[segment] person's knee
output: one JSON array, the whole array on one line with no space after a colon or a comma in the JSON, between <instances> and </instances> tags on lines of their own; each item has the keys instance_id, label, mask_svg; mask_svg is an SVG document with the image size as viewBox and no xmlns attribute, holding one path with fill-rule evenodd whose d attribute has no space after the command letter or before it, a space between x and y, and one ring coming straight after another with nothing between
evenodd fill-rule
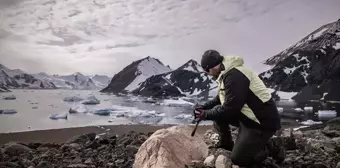
<instances>
[{"instance_id":1,"label":"person's knee","mask_svg":"<svg viewBox=\"0 0 340 168\"><path fill-rule=\"evenodd\" d=\"M249 157L247 157L239 153L232 152L231 157L232 158L230 158L233 164L239 166L249 166L253 164L254 159Z\"/></svg>"}]
</instances>

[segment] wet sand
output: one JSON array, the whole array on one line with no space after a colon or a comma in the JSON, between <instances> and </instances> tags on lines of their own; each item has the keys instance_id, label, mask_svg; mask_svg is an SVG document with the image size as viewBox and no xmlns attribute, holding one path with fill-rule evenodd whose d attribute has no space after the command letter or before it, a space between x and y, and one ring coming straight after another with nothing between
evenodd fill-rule
<instances>
[{"instance_id":1,"label":"wet sand","mask_svg":"<svg viewBox=\"0 0 340 168\"><path fill-rule=\"evenodd\" d=\"M4 133L0 133L0 144L4 144L8 142L13 142L11 141L26 143L34 142L47 143L62 143L74 136L86 133L95 133L99 134L105 132L105 130L109 129L108 133L112 135L121 135L128 132L132 131L146 133L153 132L159 129L170 127L175 125L109 125L105 126L101 126L101 128L95 126L81 127L72 128L54 129L46 130L28 131L24 132ZM196 133L203 134L207 130L213 128L211 125L200 125L198 128ZM195 125L190 124L193 130Z\"/></svg>"}]
</instances>

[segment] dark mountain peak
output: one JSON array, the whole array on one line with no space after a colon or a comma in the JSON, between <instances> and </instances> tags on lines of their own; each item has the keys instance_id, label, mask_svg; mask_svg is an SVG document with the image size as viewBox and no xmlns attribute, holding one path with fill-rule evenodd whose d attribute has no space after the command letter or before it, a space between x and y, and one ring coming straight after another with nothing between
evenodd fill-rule
<instances>
[{"instance_id":1,"label":"dark mountain peak","mask_svg":"<svg viewBox=\"0 0 340 168\"><path fill-rule=\"evenodd\" d=\"M278 54L268 59L265 63L269 65L274 65L271 69L260 74L260 76L264 81L268 87L287 92L300 92L295 99L307 101L310 100L315 100L315 97L324 97L324 99L340 101L340 93L336 89L340 84L340 21L336 21L322 26L301 40L297 43Z\"/></svg>"},{"instance_id":2,"label":"dark mountain peak","mask_svg":"<svg viewBox=\"0 0 340 168\"><path fill-rule=\"evenodd\" d=\"M339 44L340 38L340 22L339 20L334 22L326 24L320 27L311 33L295 44L291 46L285 50L274 56L266 60L265 60L264 64L271 65L275 65L282 61L286 58L295 54L300 51L314 51L319 50L323 52L322 50L330 46L334 48L337 48Z\"/></svg>"},{"instance_id":3,"label":"dark mountain peak","mask_svg":"<svg viewBox=\"0 0 340 168\"><path fill-rule=\"evenodd\" d=\"M177 69L178 70L185 70L197 72L203 72L203 71L202 67L198 64L198 62L192 59L191 59Z\"/></svg>"},{"instance_id":4,"label":"dark mountain peak","mask_svg":"<svg viewBox=\"0 0 340 168\"><path fill-rule=\"evenodd\" d=\"M101 92L111 92L115 93L124 92L128 91L129 92L138 87L140 83L144 81L145 79L154 75L156 75L171 71L171 69L166 66L159 60L153 57L147 56L147 57L134 61L121 70L120 72L114 75L108 87L104 88Z\"/></svg>"}]
</instances>

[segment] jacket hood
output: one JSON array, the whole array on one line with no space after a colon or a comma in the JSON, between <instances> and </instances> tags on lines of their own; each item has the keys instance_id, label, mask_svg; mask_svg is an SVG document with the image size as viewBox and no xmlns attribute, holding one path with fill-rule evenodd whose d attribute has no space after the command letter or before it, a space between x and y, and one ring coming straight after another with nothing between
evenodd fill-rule
<instances>
[{"instance_id":1,"label":"jacket hood","mask_svg":"<svg viewBox=\"0 0 340 168\"><path fill-rule=\"evenodd\" d=\"M244 65L244 61L242 57L238 56L223 56L224 59L223 60L222 64L224 65L224 69L221 73L217 79L218 81L220 78L220 77L231 69L239 66L243 66Z\"/></svg>"},{"instance_id":2,"label":"jacket hood","mask_svg":"<svg viewBox=\"0 0 340 168\"><path fill-rule=\"evenodd\" d=\"M224 56L223 64L225 69L224 71L227 72L231 69L238 66L242 66L244 63L244 61L242 57L238 56Z\"/></svg>"}]
</instances>

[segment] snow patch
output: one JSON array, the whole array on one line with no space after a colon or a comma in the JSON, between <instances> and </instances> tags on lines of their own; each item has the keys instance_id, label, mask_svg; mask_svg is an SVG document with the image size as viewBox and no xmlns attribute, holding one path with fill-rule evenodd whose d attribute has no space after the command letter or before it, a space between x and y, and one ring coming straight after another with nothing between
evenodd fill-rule
<instances>
[{"instance_id":1,"label":"snow patch","mask_svg":"<svg viewBox=\"0 0 340 168\"><path fill-rule=\"evenodd\" d=\"M273 75L273 71L266 71L264 75L263 74L263 78L267 78L268 79Z\"/></svg>"},{"instance_id":2,"label":"snow patch","mask_svg":"<svg viewBox=\"0 0 340 168\"><path fill-rule=\"evenodd\" d=\"M284 72L288 75L289 75L294 72L297 68L298 67L293 66L295 67L290 68L286 67L284 68Z\"/></svg>"},{"instance_id":3,"label":"snow patch","mask_svg":"<svg viewBox=\"0 0 340 168\"><path fill-rule=\"evenodd\" d=\"M139 63L136 73L137 76L136 77L133 82L130 83L125 89L125 90L129 91L133 91L133 90L138 88L142 82L143 82L148 78L154 75L156 75L164 73L171 71L171 69L161 64L155 59L151 58L146 58L148 59L145 59Z\"/></svg>"}]
</instances>

